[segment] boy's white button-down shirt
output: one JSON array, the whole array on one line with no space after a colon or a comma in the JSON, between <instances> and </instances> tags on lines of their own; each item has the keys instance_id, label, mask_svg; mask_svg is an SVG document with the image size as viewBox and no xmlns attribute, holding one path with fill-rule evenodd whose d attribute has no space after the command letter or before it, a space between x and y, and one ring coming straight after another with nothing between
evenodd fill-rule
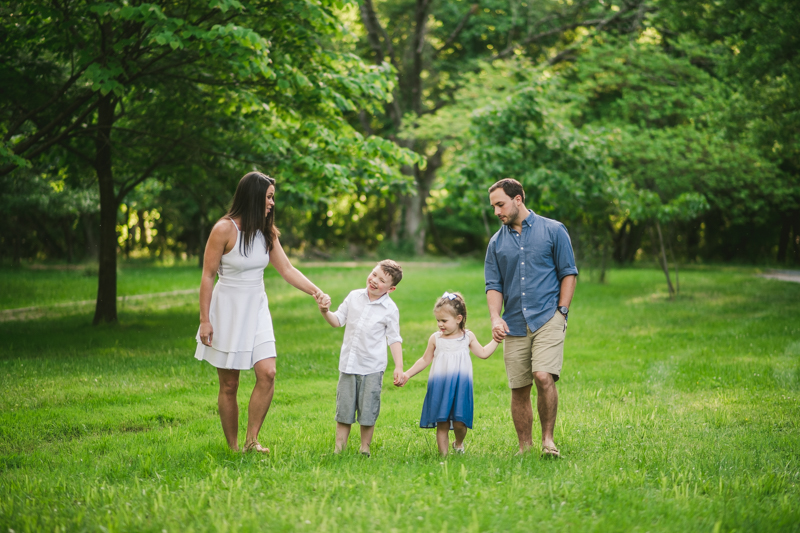
<instances>
[{"instance_id":1,"label":"boy's white button-down shirt","mask_svg":"<svg viewBox=\"0 0 800 533\"><path fill-rule=\"evenodd\" d=\"M345 326L344 338L340 354L339 371L344 373L364 375L385 371L387 367L387 346L402 341L399 329L399 310L387 293L375 301L370 301L366 288L352 291L345 299L335 312L341 326Z\"/></svg>"}]
</instances>

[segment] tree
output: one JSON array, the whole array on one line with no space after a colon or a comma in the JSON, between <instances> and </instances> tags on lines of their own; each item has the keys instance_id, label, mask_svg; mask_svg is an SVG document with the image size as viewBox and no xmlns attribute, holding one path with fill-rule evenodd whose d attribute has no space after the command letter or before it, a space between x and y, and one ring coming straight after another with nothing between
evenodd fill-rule
<instances>
[{"instance_id":1,"label":"tree","mask_svg":"<svg viewBox=\"0 0 800 533\"><path fill-rule=\"evenodd\" d=\"M149 178L170 179L204 167L199 177L212 178L226 172L241 175L241 167L272 167L300 180L287 180L286 191L299 195L310 195L349 188L354 179L393 177L396 163L411 164L416 160L380 138L363 138L344 121L343 113L355 109L369 109L390 94L392 86L383 68L366 66L353 55L337 52L330 41L341 37L344 30L332 11L333 2L320 3L223 0L95 3L85 0L62 4L25 0L2 5L3 40L0 47L4 99L0 108L2 143L0 147L0 176L54 151L72 156L95 171L100 201L100 263L95 323L116 321L116 221L118 207L127 194Z\"/></svg>"},{"instance_id":2,"label":"tree","mask_svg":"<svg viewBox=\"0 0 800 533\"><path fill-rule=\"evenodd\" d=\"M638 25L651 7L644 1L566 3L557 1L521 3L496 0L477 4L455 1L406 0L388 1L377 5L370 0L360 2L360 14L365 32L361 54L382 65L385 60L394 67L397 81L393 100L380 115L360 114L364 131L377 133L426 157L427 166L412 165L403 170L414 178L415 193L404 197L391 236L395 241L401 237L413 241L417 255L424 251L426 204L438 170L444 164L449 138L430 134L417 126L418 121L452 104L456 93L467 80L465 76L480 70L479 61L503 60L522 54L555 64L572 53L570 45L577 37L576 28L589 28L627 30Z\"/></svg>"}]
</instances>

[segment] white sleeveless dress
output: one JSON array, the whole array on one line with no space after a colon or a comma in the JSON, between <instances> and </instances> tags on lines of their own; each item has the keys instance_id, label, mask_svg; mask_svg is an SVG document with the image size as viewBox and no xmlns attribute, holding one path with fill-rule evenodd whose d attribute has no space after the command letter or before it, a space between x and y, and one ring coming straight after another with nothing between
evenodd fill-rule
<instances>
[{"instance_id":1,"label":"white sleeveless dress","mask_svg":"<svg viewBox=\"0 0 800 533\"><path fill-rule=\"evenodd\" d=\"M218 280L213 290L209 312L209 319L213 329L212 346L206 346L200 341L199 330L196 336L197 346L194 358L206 361L218 368L244 370L252 368L259 360L275 356L275 340L270 312L264 286L264 270L269 263L269 256L262 233L258 232L247 255L242 255L240 248L242 234L237 226L237 240L233 248L221 258L218 274Z\"/></svg>"},{"instance_id":2,"label":"white sleeveless dress","mask_svg":"<svg viewBox=\"0 0 800 533\"><path fill-rule=\"evenodd\" d=\"M436 332L434 355L427 383L427 391L423 405L420 422L420 428L435 428L439 422L450 422L450 428L453 429L453 422L463 422L468 428L472 428L473 418L473 372L469 348L470 340L469 331L465 330L463 336L452 339L442 338L442 332Z\"/></svg>"}]
</instances>

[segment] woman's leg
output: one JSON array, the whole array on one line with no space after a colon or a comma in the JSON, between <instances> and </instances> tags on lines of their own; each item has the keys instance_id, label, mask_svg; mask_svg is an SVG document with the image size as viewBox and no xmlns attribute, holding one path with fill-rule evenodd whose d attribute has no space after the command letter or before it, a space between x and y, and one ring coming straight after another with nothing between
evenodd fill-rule
<instances>
[{"instance_id":1,"label":"woman's leg","mask_svg":"<svg viewBox=\"0 0 800 533\"><path fill-rule=\"evenodd\" d=\"M218 408L222 426L229 448L233 450L238 450L238 411L237 394L239 382L239 371L218 368L219 383Z\"/></svg>"},{"instance_id":2,"label":"woman's leg","mask_svg":"<svg viewBox=\"0 0 800 533\"><path fill-rule=\"evenodd\" d=\"M463 442L465 437L467 433L467 428L465 424L461 422L454 422L453 425L455 438L454 447L456 448L463 449Z\"/></svg>"},{"instance_id":3,"label":"woman's leg","mask_svg":"<svg viewBox=\"0 0 800 533\"><path fill-rule=\"evenodd\" d=\"M446 456L449 451L449 438L450 422L437 422L436 435L437 443L439 451L442 456Z\"/></svg>"},{"instance_id":4,"label":"woman's leg","mask_svg":"<svg viewBox=\"0 0 800 533\"><path fill-rule=\"evenodd\" d=\"M258 361L254 366L256 378L256 383L249 402L248 411L248 424L246 436L246 445L257 440L259 432L270 406L274 393L274 385L276 373L276 358L272 357Z\"/></svg>"}]
</instances>

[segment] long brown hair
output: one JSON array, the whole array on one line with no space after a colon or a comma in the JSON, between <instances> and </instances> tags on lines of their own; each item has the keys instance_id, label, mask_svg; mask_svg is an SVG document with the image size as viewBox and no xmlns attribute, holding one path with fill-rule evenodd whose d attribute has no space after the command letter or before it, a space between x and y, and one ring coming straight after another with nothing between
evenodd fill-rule
<instances>
[{"instance_id":1,"label":"long brown hair","mask_svg":"<svg viewBox=\"0 0 800 533\"><path fill-rule=\"evenodd\" d=\"M267 251L272 250L274 240L278 238L280 233L274 225L274 205L265 218L266 204L266 195L270 186L275 186L276 180L262 173L254 171L246 174L241 178L226 216L232 218L239 218L242 235L239 245L240 252L245 256L252 248L255 238L260 230L264 238L264 243Z\"/></svg>"}]
</instances>

